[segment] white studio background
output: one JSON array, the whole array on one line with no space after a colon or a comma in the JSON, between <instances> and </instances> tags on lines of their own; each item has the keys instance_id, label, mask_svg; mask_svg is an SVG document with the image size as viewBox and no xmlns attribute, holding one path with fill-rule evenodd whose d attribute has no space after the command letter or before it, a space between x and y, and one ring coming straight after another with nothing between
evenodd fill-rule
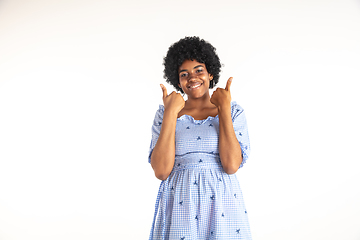
<instances>
[{"instance_id":1,"label":"white studio background","mask_svg":"<svg viewBox=\"0 0 360 240\"><path fill-rule=\"evenodd\" d=\"M215 46L224 65L219 87L224 87L227 79L233 75L232 96L246 111L252 148L250 159L237 174L243 190L254 240L298 240L303 239L360 240L359 114L360 46L360 2L353 0L297 0L185 1L41 0L1 0L0 5L0 240L148 239L159 183L147 161L153 117L161 101L160 83L164 83L162 60L169 46L184 36L200 36Z\"/></svg>"}]
</instances>

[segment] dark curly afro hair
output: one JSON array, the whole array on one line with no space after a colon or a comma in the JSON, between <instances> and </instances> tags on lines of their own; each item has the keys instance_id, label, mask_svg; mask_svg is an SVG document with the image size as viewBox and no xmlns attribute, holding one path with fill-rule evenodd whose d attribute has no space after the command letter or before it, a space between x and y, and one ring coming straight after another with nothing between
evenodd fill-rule
<instances>
[{"instance_id":1,"label":"dark curly afro hair","mask_svg":"<svg viewBox=\"0 0 360 240\"><path fill-rule=\"evenodd\" d=\"M175 89L183 93L182 89L178 86L179 82L179 68L185 60L195 60L201 63L205 64L207 70L213 77L212 81L210 81L210 88L212 88L218 83L221 69L221 64L215 48L209 43L202 39L198 37L194 36L195 37L186 37L171 45L168 51L163 63L164 67L164 77L168 83L175 87Z\"/></svg>"}]
</instances>

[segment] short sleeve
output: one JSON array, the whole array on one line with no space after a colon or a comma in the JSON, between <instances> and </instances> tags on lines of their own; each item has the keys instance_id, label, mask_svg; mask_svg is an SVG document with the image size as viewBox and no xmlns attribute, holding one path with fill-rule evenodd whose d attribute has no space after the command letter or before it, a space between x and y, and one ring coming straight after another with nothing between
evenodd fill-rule
<instances>
[{"instance_id":1,"label":"short sleeve","mask_svg":"<svg viewBox=\"0 0 360 240\"><path fill-rule=\"evenodd\" d=\"M148 161L150 164L151 160L151 155L154 148L156 144L159 137L162 124L164 111L164 107L163 105L159 105L159 109L156 112L153 123L152 128L152 135L149 152Z\"/></svg>"},{"instance_id":2,"label":"short sleeve","mask_svg":"<svg viewBox=\"0 0 360 240\"><path fill-rule=\"evenodd\" d=\"M243 160L239 168L243 167L244 164L247 160L249 156L250 152L250 144L248 131L246 118L245 116L244 109L239 105L235 102L233 102L231 112L234 130L241 147Z\"/></svg>"}]
</instances>

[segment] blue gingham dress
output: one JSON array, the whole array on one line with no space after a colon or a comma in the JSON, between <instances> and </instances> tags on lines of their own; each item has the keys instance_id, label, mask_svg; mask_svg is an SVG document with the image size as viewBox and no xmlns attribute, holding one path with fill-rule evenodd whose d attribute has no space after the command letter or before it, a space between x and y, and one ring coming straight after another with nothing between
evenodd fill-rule
<instances>
[{"instance_id":1,"label":"blue gingham dress","mask_svg":"<svg viewBox=\"0 0 360 240\"><path fill-rule=\"evenodd\" d=\"M219 137L219 121L218 116L196 121L190 115L184 115L177 119L175 138L175 161L173 169L167 179L161 182L156 202L154 218L149 239L154 240L162 239L179 240L212 239L251 239L250 227L241 189L235 174L229 175L222 168L218 145ZM231 112L234 129L242 150L243 160L240 167L246 162L250 151L250 146L246 120L243 109L235 102L231 102ZM164 106L160 105L156 113L152 128L152 137L148 161L150 161L152 151L155 146L159 136L164 112Z\"/></svg>"}]
</instances>

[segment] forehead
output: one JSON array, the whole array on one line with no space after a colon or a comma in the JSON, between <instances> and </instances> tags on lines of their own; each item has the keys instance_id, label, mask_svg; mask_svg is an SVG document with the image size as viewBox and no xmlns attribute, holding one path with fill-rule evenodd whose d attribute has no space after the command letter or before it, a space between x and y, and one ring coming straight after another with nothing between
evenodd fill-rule
<instances>
[{"instance_id":1,"label":"forehead","mask_svg":"<svg viewBox=\"0 0 360 240\"><path fill-rule=\"evenodd\" d=\"M206 67L204 63L201 63L196 60L186 60L180 65L179 70L179 71L184 70L190 70L198 67L199 66Z\"/></svg>"}]
</instances>

